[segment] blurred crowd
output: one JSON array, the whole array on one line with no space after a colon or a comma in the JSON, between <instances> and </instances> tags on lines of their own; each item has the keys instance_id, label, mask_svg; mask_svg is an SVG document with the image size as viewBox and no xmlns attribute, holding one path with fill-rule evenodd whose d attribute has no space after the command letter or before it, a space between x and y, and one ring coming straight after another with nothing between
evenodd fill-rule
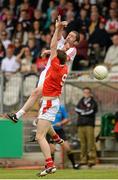
<instances>
[{"instance_id":1,"label":"blurred crowd","mask_svg":"<svg viewBox=\"0 0 118 180\"><path fill-rule=\"evenodd\" d=\"M113 71L118 71L118 5L118 0L74 0L70 1L66 0L24 0L19 1L17 0L0 0L0 68L2 72L9 73L13 73L19 71L26 73L27 72L31 72L40 73L44 69L48 59L48 54L42 57L41 55L44 50L50 48L50 41L55 29L55 21L57 18L58 14L60 14L63 20L68 21L68 25L62 34L65 36L72 30L77 30L80 34L80 42L77 46L77 55L74 60L72 67L72 70L85 70L90 68L100 63L104 63Z\"/></svg>"}]
</instances>

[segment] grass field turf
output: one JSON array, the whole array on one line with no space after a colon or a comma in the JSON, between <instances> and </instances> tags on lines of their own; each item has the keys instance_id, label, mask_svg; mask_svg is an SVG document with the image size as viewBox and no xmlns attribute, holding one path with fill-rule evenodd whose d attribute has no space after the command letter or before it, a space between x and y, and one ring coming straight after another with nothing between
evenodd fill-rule
<instances>
[{"instance_id":1,"label":"grass field turf","mask_svg":"<svg viewBox=\"0 0 118 180\"><path fill-rule=\"evenodd\" d=\"M24 170L6 169L0 169L0 179L118 179L118 169L114 169L110 168L111 169L90 169L72 170L73 169L57 170L58 171L54 174L50 174L46 176L42 177L37 177L36 175L38 172L38 170Z\"/></svg>"}]
</instances>

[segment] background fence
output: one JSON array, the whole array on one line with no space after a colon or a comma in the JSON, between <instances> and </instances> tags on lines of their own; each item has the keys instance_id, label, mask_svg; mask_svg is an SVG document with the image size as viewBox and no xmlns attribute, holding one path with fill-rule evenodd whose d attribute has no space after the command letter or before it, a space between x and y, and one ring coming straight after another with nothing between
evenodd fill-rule
<instances>
[{"instance_id":1,"label":"background fence","mask_svg":"<svg viewBox=\"0 0 118 180\"><path fill-rule=\"evenodd\" d=\"M36 86L38 79L38 78L37 74L31 74L33 73L28 74L24 74L18 73L8 76L4 76L4 75L2 72L0 75L0 109L0 113L2 113L14 111L18 110L24 103L31 93L32 91Z\"/></svg>"},{"instance_id":2,"label":"background fence","mask_svg":"<svg viewBox=\"0 0 118 180\"><path fill-rule=\"evenodd\" d=\"M90 79L90 74L88 79L83 75L84 76L79 76L75 78L71 77L71 79L69 76L65 84L63 94L61 100L66 104L68 108L72 106L74 108L77 103L82 96L82 89L83 87L88 86L92 88L93 94L94 95L99 106L99 114L107 112L112 112L117 110L118 100L118 80L116 77L116 75L112 76L112 80L109 79L105 81L95 81L92 79ZM25 74L17 73L7 77L2 73L0 75L0 113L3 113L18 110L24 103L31 93L34 88L35 88L38 81L38 75L33 73L27 74Z\"/></svg>"}]
</instances>

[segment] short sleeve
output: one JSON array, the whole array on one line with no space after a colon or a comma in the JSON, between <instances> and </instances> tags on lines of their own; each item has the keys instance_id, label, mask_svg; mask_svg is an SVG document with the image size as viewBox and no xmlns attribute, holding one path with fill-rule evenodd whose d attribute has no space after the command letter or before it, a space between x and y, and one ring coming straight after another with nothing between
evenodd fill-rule
<instances>
[{"instance_id":1,"label":"short sleeve","mask_svg":"<svg viewBox=\"0 0 118 180\"><path fill-rule=\"evenodd\" d=\"M71 48L70 49L66 51L66 53L69 59L69 61L73 61L76 55L77 51L75 47Z\"/></svg>"}]
</instances>

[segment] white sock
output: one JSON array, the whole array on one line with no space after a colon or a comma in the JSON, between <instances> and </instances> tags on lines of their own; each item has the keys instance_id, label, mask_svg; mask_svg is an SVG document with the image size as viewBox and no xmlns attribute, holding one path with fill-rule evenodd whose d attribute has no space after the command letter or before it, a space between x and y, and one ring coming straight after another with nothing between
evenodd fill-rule
<instances>
[{"instance_id":1,"label":"white sock","mask_svg":"<svg viewBox=\"0 0 118 180\"><path fill-rule=\"evenodd\" d=\"M22 109L20 110L16 113L16 117L19 119L24 113L25 115L25 111Z\"/></svg>"}]
</instances>

